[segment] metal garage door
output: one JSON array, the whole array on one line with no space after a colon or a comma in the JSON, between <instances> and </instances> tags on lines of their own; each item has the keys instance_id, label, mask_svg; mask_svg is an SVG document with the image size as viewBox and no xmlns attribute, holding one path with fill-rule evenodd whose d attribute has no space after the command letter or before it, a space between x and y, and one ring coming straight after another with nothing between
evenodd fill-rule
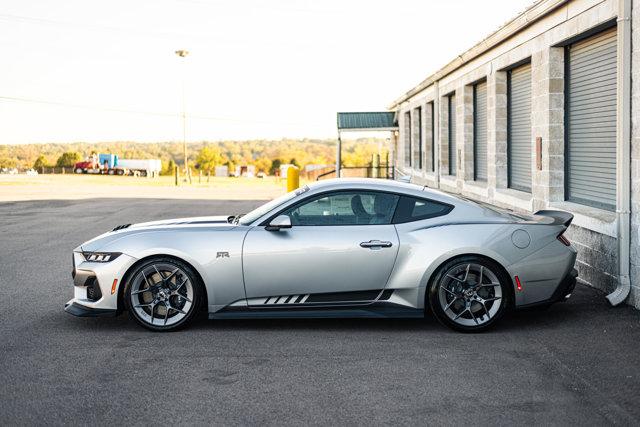
<instances>
[{"instance_id":1,"label":"metal garage door","mask_svg":"<svg viewBox=\"0 0 640 427\"><path fill-rule=\"evenodd\" d=\"M567 155L566 188L568 200L612 210L615 210L616 185L616 32L615 28L568 46L567 51L568 69L566 97L567 115Z\"/></svg>"},{"instance_id":2,"label":"metal garage door","mask_svg":"<svg viewBox=\"0 0 640 427\"><path fill-rule=\"evenodd\" d=\"M411 135L412 131L411 122L411 116L410 112L406 112L404 116L404 148L405 166L411 166L411 153L412 155L411 146Z\"/></svg>"},{"instance_id":3,"label":"metal garage door","mask_svg":"<svg viewBox=\"0 0 640 427\"><path fill-rule=\"evenodd\" d=\"M449 96L448 108L449 126L448 132L449 148L449 152L448 156L449 164L449 175L456 175L456 118L455 95L453 94Z\"/></svg>"},{"instance_id":4,"label":"metal garage door","mask_svg":"<svg viewBox=\"0 0 640 427\"><path fill-rule=\"evenodd\" d=\"M532 165L531 148L532 144L531 137L531 64L526 64L509 71L508 78L508 177L509 187L522 191L531 192L531 171Z\"/></svg>"},{"instance_id":5,"label":"metal garage door","mask_svg":"<svg viewBox=\"0 0 640 427\"><path fill-rule=\"evenodd\" d=\"M487 87L486 82L477 83L474 87L474 180L486 181L487 179L487 92Z\"/></svg>"},{"instance_id":6,"label":"metal garage door","mask_svg":"<svg viewBox=\"0 0 640 427\"><path fill-rule=\"evenodd\" d=\"M416 133L417 137L414 146L414 159L413 163L418 169L422 169L423 138L422 119L422 109L423 108L419 107L414 110L414 120L416 127L417 132Z\"/></svg>"},{"instance_id":7,"label":"metal garage door","mask_svg":"<svg viewBox=\"0 0 640 427\"><path fill-rule=\"evenodd\" d=\"M434 124L435 113L434 102L429 102L430 120L431 127L430 138L430 167L429 171L434 173L435 169L435 122Z\"/></svg>"}]
</instances>

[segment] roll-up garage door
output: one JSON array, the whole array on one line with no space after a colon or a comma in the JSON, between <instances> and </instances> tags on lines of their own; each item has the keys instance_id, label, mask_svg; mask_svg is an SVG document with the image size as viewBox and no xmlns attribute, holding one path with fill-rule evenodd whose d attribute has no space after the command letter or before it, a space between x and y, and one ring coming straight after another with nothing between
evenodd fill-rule
<instances>
[{"instance_id":1,"label":"roll-up garage door","mask_svg":"<svg viewBox=\"0 0 640 427\"><path fill-rule=\"evenodd\" d=\"M411 135L412 131L411 122L411 115L409 111L406 111L404 117L404 148L405 166L411 166Z\"/></svg>"},{"instance_id":2,"label":"roll-up garage door","mask_svg":"<svg viewBox=\"0 0 640 427\"><path fill-rule=\"evenodd\" d=\"M566 94L567 122L567 198L572 201L612 210L615 210L616 187L616 29L614 28L568 46L568 75Z\"/></svg>"},{"instance_id":3,"label":"roll-up garage door","mask_svg":"<svg viewBox=\"0 0 640 427\"><path fill-rule=\"evenodd\" d=\"M529 63L509 71L508 78L509 95L508 112L509 125L508 132L508 177L509 187L522 191L531 192L531 171L532 165L531 148L532 144L531 137L531 67Z\"/></svg>"},{"instance_id":4,"label":"roll-up garage door","mask_svg":"<svg viewBox=\"0 0 640 427\"><path fill-rule=\"evenodd\" d=\"M423 167L422 163L423 143L422 114L422 109L423 108L419 107L414 110L414 120L417 132L416 133L417 137L414 146L414 159L413 164L419 171Z\"/></svg>"},{"instance_id":5,"label":"roll-up garage door","mask_svg":"<svg viewBox=\"0 0 640 427\"><path fill-rule=\"evenodd\" d=\"M449 125L448 133L449 145L449 175L456 175L456 114L455 95L451 94L449 97L448 107Z\"/></svg>"},{"instance_id":6,"label":"roll-up garage door","mask_svg":"<svg viewBox=\"0 0 640 427\"><path fill-rule=\"evenodd\" d=\"M475 170L474 177L476 180L485 181L487 180L487 95L487 87L486 82L477 83L474 87L474 162Z\"/></svg>"}]
</instances>

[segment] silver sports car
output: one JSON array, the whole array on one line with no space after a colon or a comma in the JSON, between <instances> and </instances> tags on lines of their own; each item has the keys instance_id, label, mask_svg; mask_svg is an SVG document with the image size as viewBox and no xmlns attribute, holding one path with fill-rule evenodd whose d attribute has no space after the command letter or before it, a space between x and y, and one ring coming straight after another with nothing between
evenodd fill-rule
<instances>
[{"instance_id":1,"label":"silver sports car","mask_svg":"<svg viewBox=\"0 0 640 427\"><path fill-rule=\"evenodd\" d=\"M568 298L576 283L575 250L563 234L573 218L568 212L546 210L532 215L516 214L413 184L385 180L343 179L318 182L284 195L244 215L188 218L120 225L73 250L74 297L66 305L65 311L78 316L114 316L126 309L139 324L151 330L166 331L186 326L198 312L206 311L211 319L330 317L422 317L430 313L447 326L460 331L481 331L495 324L508 309L551 304Z\"/></svg>"}]
</instances>

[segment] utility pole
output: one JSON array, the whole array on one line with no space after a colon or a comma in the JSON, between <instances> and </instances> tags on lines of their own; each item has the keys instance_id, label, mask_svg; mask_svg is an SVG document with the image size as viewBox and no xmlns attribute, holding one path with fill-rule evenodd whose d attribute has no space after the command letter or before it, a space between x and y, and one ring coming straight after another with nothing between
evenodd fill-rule
<instances>
[{"instance_id":1,"label":"utility pole","mask_svg":"<svg viewBox=\"0 0 640 427\"><path fill-rule=\"evenodd\" d=\"M185 72L186 60L184 60L182 68L182 108L183 130L183 142L184 164L186 176L190 185L192 183L190 169L188 165L188 158L186 138L186 106L185 83ZM186 58L190 51L185 50L178 50L174 53L181 58Z\"/></svg>"}]
</instances>

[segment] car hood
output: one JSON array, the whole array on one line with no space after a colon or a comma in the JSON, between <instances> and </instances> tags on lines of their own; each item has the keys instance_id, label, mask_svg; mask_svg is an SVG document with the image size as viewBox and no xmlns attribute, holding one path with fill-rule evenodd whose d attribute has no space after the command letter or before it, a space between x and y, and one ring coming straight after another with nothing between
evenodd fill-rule
<instances>
[{"instance_id":1,"label":"car hood","mask_svg":"<svg viewBox=\"0 0 640 427\"><path fill-rule=\"evenodd\" d=\"M102 234L84 243L74 250L79 251L98 251L103 247L123 237L135 234L146 232L172 230L191 230L195 228L206 228L213 231L221 231L233 229L238 226L228 222L229 216L224 216L213 216L182 218L155 221L140 223L119 225L112 230Z\"/></svg>"},{"instance_id":2,"label":"car hood","mask_svg":"<svg viewBox=\"0 0 640 427\"><path fill-rule=\"evenodd\" d=\"M121 227L129 230L155 227L185 225L200 225L204 224L211 225L223 225L227 226L231 225L228 220L229 216L224 215L220 216L210 216L194 217L171 219L132 224L128 226L124 225L115 228Z\"/></svg>"}]
</instances>

